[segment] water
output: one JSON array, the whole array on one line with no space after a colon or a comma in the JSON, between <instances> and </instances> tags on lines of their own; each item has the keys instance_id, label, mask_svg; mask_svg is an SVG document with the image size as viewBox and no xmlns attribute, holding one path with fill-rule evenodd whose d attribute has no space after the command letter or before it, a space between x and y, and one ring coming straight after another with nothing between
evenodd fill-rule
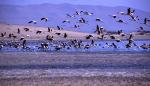
<instances>
[{"instance_id":1,"label":"water","mask_svg":"<svg viewBox=\"0 0 150 86\"><path fill-rule=\"evenodd\" d=\"M132 44L132 47L128 48L127 49L125 45L129 42L125 40L124 40L120 42L112 41L112 40L110 41L106 40L100 41L98 40L94 41L94 44L91 44L91 41L84 41L81 43L81 47L79 48L80 47L76 47L74 46L78 44L76 43L77 44L73 44L69 41L57 41L49 42L44 40L42 41L27 41L27 48L25 49L23 49L21 45L22 45L22 42L18 42L18 45L21 47L16 48L12 46L10 47L8 44L8 42L5 42L6 46L2 47L0 51L3 52L29 52L27 51L32 52L56 52L54 51L61 52L92 52L109 51L129 51L133 52L131 51L137 52L141 51L146 52L150 52L150 51L149 47L148 49L144 49L140 47L141 45L146 44L150 44L150 40L138 40L134 41L134 44ZM48 48L39 48L41 47L41 43L46 43L48 44ZM114 46L112 46L112 43L116 43L114 44L117 45L117 48L114 48ZM91 46L87 48L84 47L87 45ZM60 45L60 49L57 50L56 48L59 48ZM64 44L65 46L62 45ZM134 45L135 44L137 45Z\"/></svg>"}]
</instances>

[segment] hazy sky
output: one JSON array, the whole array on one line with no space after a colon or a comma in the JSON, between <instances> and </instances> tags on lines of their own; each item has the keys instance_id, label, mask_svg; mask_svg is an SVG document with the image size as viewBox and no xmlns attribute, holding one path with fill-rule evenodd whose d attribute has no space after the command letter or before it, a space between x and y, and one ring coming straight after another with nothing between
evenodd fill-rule
<instances>
[{"instance_id":1,"label":"hazy sky","mask_svg":"<svg viewBox=\"0 0 150 86\"><path fill-rule=\"evenodd\" d=\"M150 12L149 7L150 9L150 0L0 0L0 4L11 4L22 5L35 4L50 3L59 4L63 3L78 4L82 4L93 5L97 5L112 6L123 6L136 8L142 10L149 12Z\"/></svg>"}]
</instances>

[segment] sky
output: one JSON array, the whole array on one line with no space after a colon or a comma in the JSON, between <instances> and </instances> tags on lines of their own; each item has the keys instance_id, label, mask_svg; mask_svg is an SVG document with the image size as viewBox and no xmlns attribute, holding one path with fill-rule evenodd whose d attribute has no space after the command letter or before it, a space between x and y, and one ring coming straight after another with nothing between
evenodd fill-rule
<instances>
[{"instance_id":1,"label":"sky","mask_svg":"<svg viewBox=\"0 0 150 86\"><path fill-rule=\"evenodd\" d=\"M121 6L130 7L138 9L145 11L150 12L150 0L0 0L0 4L5 4L18 5L22 5L37 4L49 3L56 4L68 3L71 4L79 4L83 5L81 4L88 5L97 5L110 6L114 6L112 7L117 6Z\"/></svg>"}]
</instances>

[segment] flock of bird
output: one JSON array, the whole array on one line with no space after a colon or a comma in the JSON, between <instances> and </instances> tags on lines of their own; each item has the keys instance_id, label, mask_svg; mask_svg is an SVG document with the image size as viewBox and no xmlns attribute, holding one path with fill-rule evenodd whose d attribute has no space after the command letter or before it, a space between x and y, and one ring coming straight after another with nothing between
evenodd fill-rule
<instances>
[{"instance_id":1,"label":"flock of bird","mask_svg":"<svg viewBox=\"0 0 150 86\"><path fill-rule=\"evenodd\" d=\"M75 39L69 40L67 41L69 42L59 41L54 41L54 36L50 35L48 35L43 39L45 39L49 42L44 42L39 45L36 45L37 48L38 46L38 49L48 49L50 47L54 47L56 51L57 50L60 50L64 48L68 49L72 48L81 49L88 49L94 46L98 46L96 43L95 45L95 40L91 39L93 38L93 35L89 34L91 35L87 35L84 40L90 40L90 44L84 44L82 40ZM0 51L3 47L7 46L11 47L16 48L30 49L30 47L26 44L28 44L26 39L23 37L21 38L20 38L19 42L11 41L0 41ZM126 40L129 41L125 45L126 48L131 48L133 46L137 46L138 48L149 49L150 49L150 44L143 44L139 46L135 44L137 43L132 39L134 39L134 35L132 34L126 34L121 30L119 30L114 33L122 37L129 35L129 38ZM71 15L70 14L66 14L67 17L73 18L77 16L80 16L80 18L77 23L77 24L74 25L74 28L78 28L80 27L80 23L87 24L88 24L88 20L84 19L81 15L91 16L95 14L85 11L76 11L75 14ZM99 35L98 39L104 40L105 39L105 35L107 35L109 34L104 28L99 26L100 25L96 25L96 30L93 32L98 35ZM130 7L129 9L128 7L127 12L119 12L121 15L130 16L132 20L136 21L140 20L138 16L135 16L135 10L132 10ZM119 48L115 42L108 44L107 41L105 45L106 45L110 46L108 47ZM116 38L115 36L111 34L110 37L111 39L116 41L117 43L122 41L121 40L121 39ZM146 18L143 20L143 24L147 25L150 21L148 18ZM10 39L11 38L16 38L18 37L14 34L12 33L8 35ZM27 23L29 24L37 24L37 21L33 20L32 20ZM41 21L45 22L49 21L49 19L44 17L40 19L42 20ZM68 35L67 33L63 33L63 38L65 39L69 36ZM95 21L98 22L103 22L103 20L99 18L96 18ZM48 27L46 31L50 33L54 30ZM126 23L121 19L120 19L115 22L122 23ZM70 23L71 21L69 20L65 20L61 22L64 23ZM7 33L5 32L3 33L1 33L1 37L5 37ZM42 32L42 30L38 30L37 32L36 30L36 34L41 34ZM58 31L59 30L63 30L63 27L57 26ZM24 28L24 31L28 32L29 30L30 32L30 28ZM117 18L117 15L111 15L112 18L115 19ZM140 27L140 32L144 32L144 28L142 27ZM18 27L17 32L19 35L21 32L21 31ZM61 32L59 33L55 33L56 35L60 35L62 34ZM99 43L99 47L100 46L104 48L104 46L101 46Z\"/></svg>"},{"instance_id":2,"label":"flock of bird","mask_svg":"<svg viewBox=\"0 0 150 86\"><path fill-rule=\"evenodd\" d=\"M9 51L13 51L11 50L18 51L73 51L71 50L76 51L93 51L95 48L95 52L98 51L109 50L107 51L112 50L117 50L121 51L128 50L126 51L136 50L136 51L140 50L144 50L149 51L150 49L150 44L145 44L148 42L144 41L143 43L139 43L135 41L131 40L130 39L127 43L127 41L115 42L117 41L102 41L90 40L86 41L82 40L72 40L60 41L56 41L56 40L49 42L51 41L29 41L25 40L21 41L1 41L0 44L0 50Z\"/></svg>"}]
</instances>

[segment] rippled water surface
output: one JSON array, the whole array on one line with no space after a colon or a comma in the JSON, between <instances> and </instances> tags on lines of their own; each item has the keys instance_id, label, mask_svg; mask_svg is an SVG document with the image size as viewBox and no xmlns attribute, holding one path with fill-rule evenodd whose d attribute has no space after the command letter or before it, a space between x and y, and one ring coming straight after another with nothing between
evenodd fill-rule
<instances>
[{"instance_id":1,"label":"rippled water surface","mask_svg":"<svg viewBox=\"0 0 150 86\"><path fill-rule=\"evenodd\" d=\"M48 52L55 51L70 52L92 52L107 51L148 51L149 53L150 49L144 49L140 47L141 45L146 44L150 44L150 40L139 40L135 41L132 43L132 47L128 48L127 49L125 45L129 42L124 40L124 41L119 42L113 41L94 41L94 44L91 44L91 41L83 41L80 48L74 47L74 45L72 45L70 41L58 41L60 42L56 41L51 42L45 41L27 41L27 48L25 49L21 48L23 47L16 48L8 46L4 46L0 51L12 51L10 52L17 51L25 51L40 52ZM39 48L41 47L41 43L46 43L48 44L48 48L42 49L44 48ZM56 50L56 47L61 46L62 46L63 43L66 45L60 48L62 49ZM117 47L118 48L113 48L115 47L111 44L114 43ZM86 45L90 45L90 47L86 48L85 47ZM18 44L23 44L20 42L18 42Z\"/></svg>"}]
</instances>

